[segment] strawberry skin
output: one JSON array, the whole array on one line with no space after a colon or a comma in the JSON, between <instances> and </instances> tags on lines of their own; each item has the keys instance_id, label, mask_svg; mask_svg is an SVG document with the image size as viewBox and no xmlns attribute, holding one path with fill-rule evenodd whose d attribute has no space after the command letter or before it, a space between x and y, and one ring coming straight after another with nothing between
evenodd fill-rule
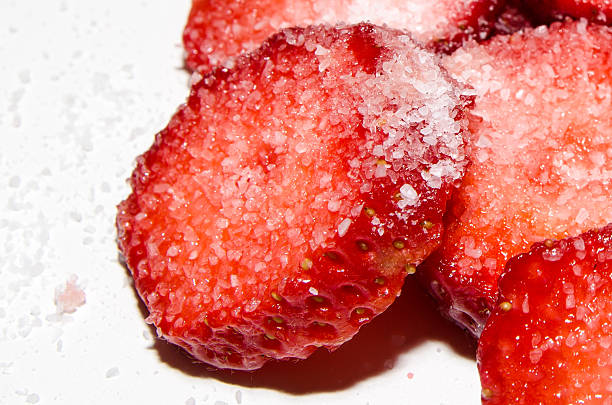
<instances>
[{"instance_id":1,"label":"strawberry skin","mask_svg":"<svg viewBox=\"0 0 612 405\"><path fill-rule=\"evenodd\" d=\"M282 30L252 53L239 58L233 69L216 69L206 76L196 76L190 97L156 139L152 148L139 158L131 179L132 193L120 206L117 220L119 246L134 277L136 287L160 336L190 351L195 358L221 368L256 369L270 359L305 358L318 347L335 348L355 334L360 326L387 308L399 294L405 277L438 245L446 203L466 164L464 149L465 121L462 109L471 101L440 66L436 57L416 44L408 34L367 24L340 27L318 26Z\"/></svg>"},{"instance_id":2,"label":"strawberry skin","mask_svg":"<svg viewBox=\"0 0 612 405\"><path fill-rule=\"evenodd\" d=\"M183 40L187 53L186 64L191 70L207 71L212 67L221 64L232 66L235 56L245 51L253 50L265 39L281 28L322 23L357 23L364 21L411 31L416 39L437 49L448 50L458 47L466 38L485 38L504 1L500 0L426 0L365 0L194 0L184 32Z\"/></svg>"},{"instance_id":3,"label":"strawberry skin","mask_svg":"<svg viewBox=\"0 0 612 405\"><path fill-rule=\"evenodd\" d=\"M612 161L610 153L612 143L612 29L584 21L555 23L548 27L528 28L511 36L497 36L484 44L471 43L444 59L444 64L454 77L472 85L477 95L470 117L471 144L469 155L471 162L460 189L451 202L445 221L447 228L441 247L422 267L423 281L440 302L443 311L477 337L497 297L497 280L509 258L528 250L531 244L548 238L557 239L612 223L612 206L610 189L612 182Z\"/></svg>"},{"instance_id":4,"label":"strawberry skin","mask_svg":"<svg viewBox=\"0 0 612 405\"><path fill-rule=\"evenodd\" d=\"M612 404L612 224L601 229L588 232L577 237L535 244L528 253L511 258L499 282L499 297L496 308L489 319L479 342L478 362L483 390L483 404Z\"/></svg>"}]
</instances>

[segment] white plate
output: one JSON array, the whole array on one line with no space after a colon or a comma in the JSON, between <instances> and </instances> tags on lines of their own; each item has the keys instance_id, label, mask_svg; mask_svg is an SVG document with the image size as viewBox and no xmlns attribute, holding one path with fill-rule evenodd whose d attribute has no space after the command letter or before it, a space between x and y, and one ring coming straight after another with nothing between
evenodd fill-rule
<instances>
[{"instance_id":1,"label":"white plate","mask_svg":"<svg viewBox=\"0 0 612 405\"><path fill-rule=\"evenodd\" d=\"M147 149L187 94L188 75L182 68L181 32L190 6L189 1L65 0L25 1L1 0L0 9L0 202L0 404L199 404L222 405L245 404L427 404L472 405L479 403L479 384L472 346L459 330L441 319L427 299L411 281L394 307L364 329L357 338L334 353L319 352L309 360L295 364L276 364L254 373L211 372L166 343L154 339L124 268L118 262L114 227L115 205L130 192L125 181L133 168L135 156ZM74 273L87 301L72 314L59 315L54 300L56 288L62 287Z\"/></svg>"}]
</instances>

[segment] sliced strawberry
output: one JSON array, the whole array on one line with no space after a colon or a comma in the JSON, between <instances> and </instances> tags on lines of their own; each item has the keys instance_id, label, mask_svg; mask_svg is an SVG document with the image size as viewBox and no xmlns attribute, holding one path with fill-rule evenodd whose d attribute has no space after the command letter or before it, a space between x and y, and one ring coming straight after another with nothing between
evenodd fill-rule
<instances>
[{"instance_id":1,"label":"sliced strawberry","mask_svg":"<svg viewBox=\"0 0 612 405\"><path fill-rule=\"evenodd\" d=\"M487 323L479 343L478 359L485 404L612 404L612 276L612 223L603 229L588 232L578 237L535 244L528 253L511 258L500 280L497 306Z\"/></svg>"},{"instance_id":2,"label":"sliced strawberry","mask_svg":"<svg viewBox=\"0 0 612 405\"><path fill-rule=\"evenodd\" d=\"M148 152L141 156L131 179L133 193L118 208L119 245L134 276L136 288L150 311L149 321L156 325L161 336L184 347L199 360L224 368L255 369L269 358L307 357L320 345L333 349L354 335L360 326L389 306L399 293L404 279L439 244L443 213L453 185L461 178L465 167L463 106L470 101L438 64L438 59L401 32L363 24L336 28L317 26L285 30L267 40L261 48L239 59L233 69L217 69L196 82L186 105L182 106Z\"/></svg>"},{"instance_id":3,"label":"sliced strawberry","mask_svg":"<svg viewBox=\"0 0 612 405\"><path fill-rule=\"evenodd\" d=\"M300 1L278 0L193 0L191 12L184 33L183 40L187 54L187 66L193 70L207 71L213 66L221 64L231 67L234 57L245 51L253 50L266 38L281 28L321 23L357 23L364 21L410 30L415 38L438 48L449 49L457 46L468 37L485 36L500 8L503 0L424 0L304 0Z\"/></svg>"},{"instance_id":4,"label":"sliced strawberry","mask_svg":"<svg viewBox=\"0 0 612 405\"><path fill-rule=\"evenodd\" d=\"M577 18L586 18L590 20L609 24L612 23L612 2L609 0L520 0L525 8L542 22L549 21L553 19L561 19L565 16Z\"/></svg>"},{"instance_id":5,"label":"sliced strawberry","mask_svg":"<svg viewBox=\"0 0 612 405\"><path fill-rule=\"evenodd\" d=\"M509 258L528 249L532 243L549 238L561 238L612 222L611 184L612 180L612 29L582 21L529 29L511 36L497 36L484 45L472 43L445 59L446 66L455 77L472 85L477 95L470 122L472 148L469 154L472 161L459 192L453 199L446 222L448 226L441 249L423 266L423 279L443 305L443 310L478 337L496 300L497 280Z\"/></svg>"}]
</instances>

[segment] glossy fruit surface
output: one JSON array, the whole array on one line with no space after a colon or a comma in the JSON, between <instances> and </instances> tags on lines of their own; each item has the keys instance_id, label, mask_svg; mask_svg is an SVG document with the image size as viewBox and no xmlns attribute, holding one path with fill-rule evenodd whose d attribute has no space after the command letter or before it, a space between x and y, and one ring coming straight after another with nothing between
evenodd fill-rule
<instances>
[{"instance_id":1,"label":"glossy fruit surface","mask_svg":"<svg viewBox=\"0 0 612 405\"><path fill-rule=\"evenodd\" d=\"M486 325L479 344L478 359L483 389L483 404L612 404L612 287L612 224L600 230L588 232L577 237L554 241L550 240L534 245L528 253L511 259L500 281L500 294L497 306Z\"/></svg>"},{"instance_id":2,"label":"glossy fruit surface","mask_svg":"<svg viewBox=\"0 0 612 405\"><path fill-rule=\"evenodd\" d=\"M471 139L469 156L471 163L459 191L452 200L446 219L447 230L442 246L423 268L424 281L441 303L444 311L478 337L497 296L497 280L509 258L526 251L535 242L580 234L589 229L603 226L612 221L611 187L612 179L612 47L612 31L607 27L583 22L556 23L522 31L510 36L497 36L485 44L470 43L445 59L445 65L456 79L468 83L475 89L476 99L470 118Z\"/></svg>"}]
</instances>

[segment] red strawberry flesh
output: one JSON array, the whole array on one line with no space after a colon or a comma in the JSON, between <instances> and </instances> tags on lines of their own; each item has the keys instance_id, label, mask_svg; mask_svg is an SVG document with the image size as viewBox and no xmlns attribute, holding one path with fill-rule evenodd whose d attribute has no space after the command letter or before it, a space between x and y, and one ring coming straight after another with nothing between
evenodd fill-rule
<instances>
[{"instance_id":1,"label":"red strawberry flesh","mask_svg":"<svg viewBox=\"0 0 612 405\"><path fill-rule=\"evenodd\" d=\"M305 358L320 346L333 349L354 335L361 325L387 308L399 293L404 279L439 243L444 210L454 184L461 178L465 167L463 106L470 100L438 64L438 59L402 32L365 24L335 28L324 26L288 29L270 38L261 48L239 59L233 69L217 69L196 81L189 98L139 161L131 179L133 192L118 208L119 243L138 290L160 335L188 350L195 358L222 368L256 369L269 359Z\"/></svg>"},{"instance_id":2,"label":"red strawberry flesh","mask_svg":"<svg viewBox=\"0 0 612 405\"><path fill-rule=\"evenodd\" d=\"M458 46L465 38L484 35L501 6L502 0L463 0L459 1L419 0L309 0L303 1L275 0L194 0L183 38L187 55L187 66L193 70L207 71L212 66L222 64L231 65L233 57L244 51L255 49L266 38L281 28L322 23L357 23L364 21L411 31L416 39L432 46L448 49Z\"/></svg>"},{"instance_id":3,"label":"red strawberry flesh","mask_svg":"<svg viewBox=\"0 0 612 405\"><path fill-rule=\"evenodd\" d=\"M609 0L520 0L524 7L538 19L543 22L553 19L560 19L566 16L577 18L585 18L594 21L612 24L612 2Z\"/></svg>"},{"instance_id":4,"label":"red strawberry flesh","mask_svg":"<svg viewBox=\"0 0 612 405\"><path fill-rule=\"evenodd\" d=\"M612 224L600 230L588 232L578 237L555 241L548 241L534 245L528 253L511 259L500 281L498 304L488 321L479 343L478 359L483 391L483 404L612 404L612 287Z\"/></svg>"},{"instance_id":5,"label":"red strawberry flesh","mask_svg":"<svg viewBox=\"0 0 612 405\"><path fill-rule=\"evenodd\" d=\"M492 35L507 35L512 34L528 27L532 27L532 23L530 19L530 16L525 13L522 8L512 2L505 5L499 16L493 25Z\"/></svg>"},{"instance_id":6,"label":"red strawberry flesh","mask_svg":"<svg viewBox=\"0 0 612 405\"><path fill-rule=\"evenodd\" d=\"M455 77L472 85L477 93L470 121L471 138L470 165L459 191L452 201L446 221L448 230L440 248L423 266L423 278L449 316L478 336L496 300L497 280L508 258L526 251L532 243L549 238L558 239L612 222L611 183L612 179L612 32L609 28L580 21L535 28L509 36L498 36L483 45L471 43L445 59L445 65Z\"/></svg>"}]
</instances>

